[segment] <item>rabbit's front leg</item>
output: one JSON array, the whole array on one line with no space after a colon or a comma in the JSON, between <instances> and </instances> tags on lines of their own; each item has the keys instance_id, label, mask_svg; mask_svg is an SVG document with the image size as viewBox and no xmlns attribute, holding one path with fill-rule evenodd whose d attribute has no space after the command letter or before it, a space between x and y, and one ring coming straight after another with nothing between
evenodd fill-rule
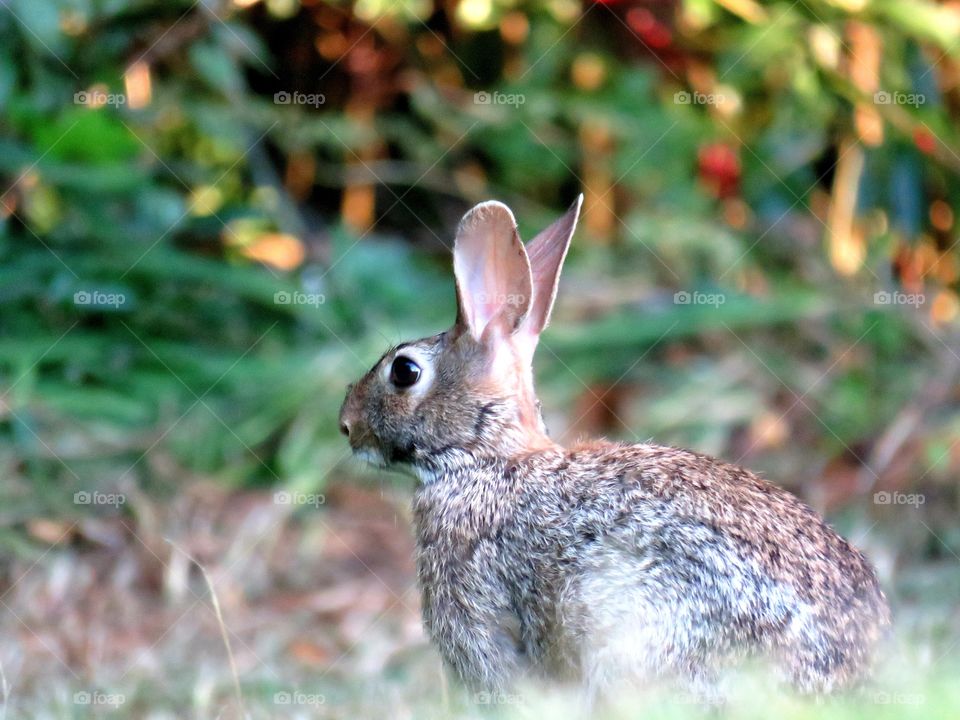
<instances>
[{"instance_id":1,"label":"rabbit's front leg","mask_svg":"<svg viewBox=\"0 0 960 720\"><path fill-rule=\"evenodd\" d=\"M484 563L469 562L455 565L444 563L438 567L421 567L424 623L446 663L470 690L477 692L502 693L509 689L526 672L528 663L521 636L520 620L510 603L508 589L496 580L497 572Z\"/></svg>"},{"instance_id":2,"label":"rabbit's front leg","mask_svg":"<svg viewBox=\"0 0 960 720\"><path fill-rule=\"evenodd\" d=\"M515 614L482 598L480 602L456 602L448 606L432 622L431 633L444 659L468 688L476 692L501 693L509 689L526 670L526 658L520 641L519 622Z\"/></svg>"}]
</instances>

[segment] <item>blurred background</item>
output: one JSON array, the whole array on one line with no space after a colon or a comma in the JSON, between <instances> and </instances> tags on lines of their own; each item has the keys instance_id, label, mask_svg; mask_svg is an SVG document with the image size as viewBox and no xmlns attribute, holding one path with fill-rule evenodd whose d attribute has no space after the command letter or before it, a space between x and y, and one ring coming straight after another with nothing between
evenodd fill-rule
<instances>
[{"instance_id":1,"label":"blurred background","mask_svg":"<svg viewBox=\"0 0 960 720\"><path fill-rule=\"evenodd\" d=\"M537 357L538 386L552 433L566 442L593 435L690 447L748 466L794 491L829 518L876 563L895 609L897 681L873 695L872 717L953 717L960 700L952 683L960 644L960 227L960 2L924 0L549 0L537 3L508 0L1 0L0 5L0 671L3 717L431 717L442 704L440 664L420 630L408 511L411 481L354 466L335 420L346 387L395 342L438 332L451 324L455 312L450 247L457 220L473 203L494 197L511 205L528 240L582 192L587 196L553 319Z\"/></svg>"}]
</instances>

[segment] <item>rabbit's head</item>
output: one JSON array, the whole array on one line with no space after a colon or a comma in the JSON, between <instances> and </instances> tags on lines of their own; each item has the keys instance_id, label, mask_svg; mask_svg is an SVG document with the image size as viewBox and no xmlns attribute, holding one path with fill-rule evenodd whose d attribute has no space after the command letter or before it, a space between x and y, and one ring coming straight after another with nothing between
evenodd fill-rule
<instances>
[{"instance_id":1,"label":"rabbit's head","mask_svg":"<svg viewBox=\"0 0 960 720\"><path fill-rule=\"evenodd\" d=\"M549 320L560 272L579 214L582 197L560 218L524 246L521 242L512 212L504 204L492 201L477 205L464 216L458 228L453 255L457 294L457 318L452 328L436 336L401 344L387 352L362 379L350 387L340 413L340 430L345 433L355 454L377 465L411 469L422 480L430 479L451 463L462 463L479 456L508 456L550 445L543 427L532 381L532 358L539 336Z\"/></svg>"}]
</instances>

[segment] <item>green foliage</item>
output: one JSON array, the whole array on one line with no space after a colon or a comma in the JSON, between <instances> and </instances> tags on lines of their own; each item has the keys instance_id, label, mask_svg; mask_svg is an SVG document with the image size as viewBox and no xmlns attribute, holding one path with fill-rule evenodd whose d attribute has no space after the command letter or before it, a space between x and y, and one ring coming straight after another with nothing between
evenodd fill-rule
<instances>
[{"instance_id":1,"label":"green foliage","mask_svg":"<svg viewBox=\"0 0 960 720\"><path fill-rule=\"evenodd\" d=\"M348 453L335 419L345 390L389 345L446 328L455 314L449 246L458 218L471 204L494 197L510 203L528 240L584 191L586 211L568 259L553 323L543 336L535 367L549 427L564 440L590 435L690 446L749 466L800 492L875 559L894 607L897 633L874 688L823 702L790 697L745 674L722 711L654 694L641 698L644 717L953 718L960 703L955 675L960 411L957 401L960 174L960 25L955 4L916 0L471 1L371 0L302 3L298 0L1 0L0 5L0 546L4 618L15 641L0 649L0 706L12 717L94 717L107 712L73 697L101 685L126 698L114 717L230 716L235 682L220 632L232 639L246 717L275 717L278 693L301 689L321 704L294 711L325 716L436 716L441 703L436 658L409 629L416 621L406 564L393 568L407 528L386 533L385 510L289 514L269 497L273 485L310 493L344 472ZM573 717L576 699L552 687L482 709L488 717ZM169 529L210 566L229 627L220 629L189 565L164 542ZM919 506L869 504L872 489L898 488L924 498ZM78 490L126 493L122 507L95 507L74 501ZM610 717L637 717L627 698L616 698ZM901 292L917 305L877 301L876 293ZM915 98L916 102L878 102L873 90ZM357 507L372 498L351 487Z\"/></svg>"},{"instance_id":2,"label":"green foliage","mask_svg":"<svg viewBox=\"0 0 960 720\"><path fill-rule=\"evenodd\" d=\"M457 215L473 202L493 195L512 203L528 238L591 180L586 167L597 161L610 186L595 188L615 219L605 241L592 237L589 218L573 249L557 316L539 360L548 405L559 409L597 382L656 388L615 434L700 443L718 451L784 388L805 395L830 430L809 416L811 452L827 455L870 441L923 378L931 356L917 342L924 329L872 302L874 290L891 285L890 249L927 231L924 209L931 194L958 206L951 168L915 147L909 128L933 127L946 147L956 147L950 112L929 81L929 46L954 57L954 38L933 5L876 1L862 16L888 44L882 67L884 88L928 91L930 101L887 126L887 143L867 151L861 210L884 213L889 222L870 237L866 267L852 280L838 281L819 242L824 229L811 208L829 194L837 133L850 132L852 104L864 100L840 70L815 59L809 38L823 31L843 48L848 13L838 3L764 4L764 19L748 23L708 0L684 3L680 11L700 27L652 57L617 3L587 5L577 20L574 3L500 4L475 25L421 5L357 4L358 23L379 21L363 51L395 60L403 75L386 71L373 122L359 121L347 102L359 82L350 59L319 61L312 40L324 33L295 2L243 10L214 4L18 0L0 15L0 163L6 209L0 222L0 372L4 389L0 449L14 502L37 511L56 496L62 513L76 487L172 481L202 473L233 483L318 484L345 454L334 420L344 387L390 342L443 327L453 314L447 246ZM729 356L747 363L738 412L719 413L706 441L702 424L681 413L645 413L697 388L723 396ZM376 144L381 157L366 163L379 186L372 234L344 228L335 213L360 156ZM706 57L721 91L739 106L733 113L674 100L689 89L681 57ZM269 233L293 234L307 255L292 272L256 263L248 249ZM703 153L719 144L737 155L733 190L712 193ZM318 165L309 193L294 199L282 177L293 155L313 157ZM149 66L151 100L133 109L123 81L138 61ZM519 11L530 25L523 44L505 42L492 27ZM318 107L276 104L271 95L297 89L326 95ZM675 292L721 294L722 305L678 304ZM76 102L75 93L115 95L125 100L95 108ZM277 292L324 296L312 306L277 303ZM479 90L522 97L516 104L476 103ZM594 127L609 151L592 151L584 138ZM724 223L725 213L746 207L746 221ZM820 377L854 343L854 358ZM60 488L59 494L31 494L37 484ZM670 360L669 351L683 348L688 360ZM585 66L598 81L576 80Z\"/></svg>"}]
</instances>

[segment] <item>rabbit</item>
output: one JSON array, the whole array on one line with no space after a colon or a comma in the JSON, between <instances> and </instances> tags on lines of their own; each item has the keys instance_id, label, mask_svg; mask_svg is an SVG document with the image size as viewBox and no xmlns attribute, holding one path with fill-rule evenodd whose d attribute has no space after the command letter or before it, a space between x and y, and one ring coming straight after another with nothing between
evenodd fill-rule
<instances>
[{"instance_id":1,"label":"rabbit","mask_svg":"<svg viewBox=\"0 0 960 720\"><path fill-rule=\"evenodd\" d=\"M550 319L561 269L579 216L582 194L566 213L524 246L510 208L496 201L482 202L464 215L456 234L453 258L457 303L456 323L447 332L392 348L347 393L338 421L355 455L379 467L405 471L417 479L413 503L423 623L447 665L472 692L508 692L524 679L537 677L579 684L590 698L602 697L623 685L671 681L691 690L713 687L720 672L743 657L762 655L796 691L819 695L863 682L891 619L876 573L864 557L796 496L744 469L692 451L652 445L593 440L565 449L548 437L534 389L532 362L538 339Z\"/></svg>"}]
</instances>

